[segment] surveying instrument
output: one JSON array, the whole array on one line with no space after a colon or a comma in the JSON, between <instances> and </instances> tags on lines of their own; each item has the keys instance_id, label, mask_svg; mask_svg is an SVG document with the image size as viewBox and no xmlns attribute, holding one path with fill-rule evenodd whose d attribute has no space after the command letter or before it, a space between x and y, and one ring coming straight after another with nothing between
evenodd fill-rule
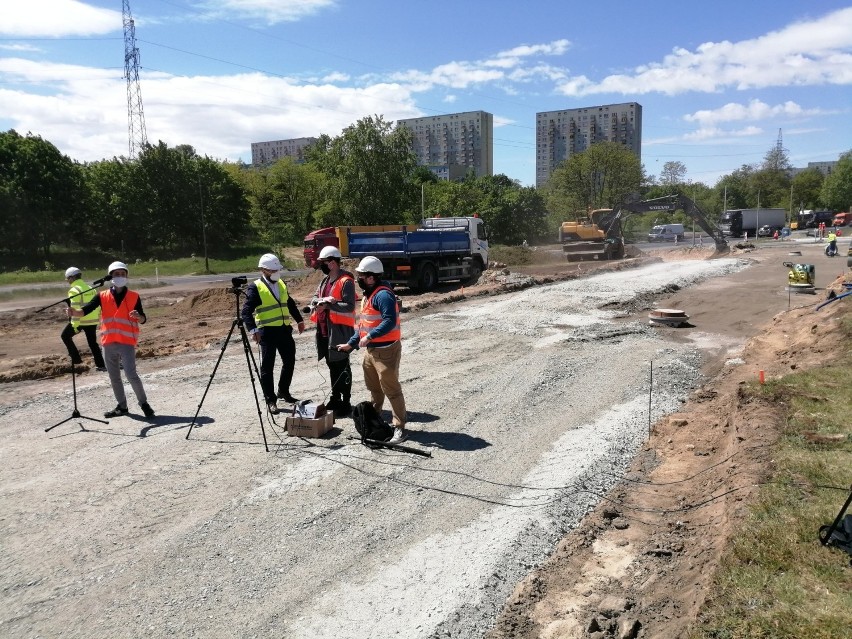
<instances>
[{"instance_id":1,"label":"surveying instrument","mask_svg":"<svg viewBox=\"0 0 852 639\"><path fill-rule=\"evenodd\" d=\"M266 452L269 452L260 403L258 399L255 381L255 372L259 380L260 376L258 369L245 327L240 314L240 295L245 293L247 282L247 276L239 276L231 279L232 286L228 290L234 294L235 316L228 333L222 344L221 350L188 431L185 439L188 440L197 420L205 399L234 331L238 328L245 355L264 444Z\"/></svg>"}]
</instances>

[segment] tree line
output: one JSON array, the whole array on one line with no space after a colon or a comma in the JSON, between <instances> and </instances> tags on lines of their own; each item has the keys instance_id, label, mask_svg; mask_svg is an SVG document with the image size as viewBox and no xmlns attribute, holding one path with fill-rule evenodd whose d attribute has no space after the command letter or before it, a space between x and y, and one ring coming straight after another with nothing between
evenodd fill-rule
<instances>
[{"instance_id":1,"label":"tree line","mask_svg":"<svg viewBox=\"0 0 852 639\"><path fill-rule=\"evenodd\" d=\"M170 147L162 141L144 148L134 160L122 157L87 163L74 162L41 136L8 131L0 134L0 218L7 232L0 236L0 259L3 265L21 264L38 269L50 262L56 248L102 252L126 258L177 257L205 252L218 257L236 247L264 245L272 250L300 244L307 233L317 228L340 225L415 224L424 216L467 216L477 214L487 221L493 241L512 245L544 236L546 216L543 198L531 187L524 187L503 175L482 177L470 175L461 183L439 182L427 168L417 166L409 131L375 116L362 119L334 138L322 135L308 151L304 164L285 157L270 166L258 167L219 161L200 155L189 144Z\"/></svg>"},{"instance_id":2,"label":"tree line","mask_svg":"<svg viewBox=\"0 0 852 639\"><path fill-rule=\"evenodd\" d=\"M628 196L651 198L682 191L713 217L727 208L766 207L820 208L844 209L852 200L852 151L842 155L835 171L828 177L813 169L791 176L787 153L772 147L760 165L741 167L711 186L685 181L686 167L680 162L666 162L659 177L649 176L634 154L619 144L604 142L572 156L554 170L545 188L525 187L504 175L477 177L472 171L460 182L439 181L426 167L417 166L408 129L394 126L377 115L360 119L336 137L324 135L307 151L304 164L285 158L269 166L257 167L200 156L192 146L147 145L134 160L121 157L86 163L75 162L38 135L0 132L0 219L6 232L0 236L0 265L23 264L38 268L51 261L55 248L99 251L124 258L177 257L203 253L223 257L235 247L263 245L272 250L299 244L311 229L337 225L415 224L423 217L480 215L486 222L492 243L507 244L555 240L558 227L563 220L583 218L594 208L610 208Z\"/></svg>"}]
</instances>

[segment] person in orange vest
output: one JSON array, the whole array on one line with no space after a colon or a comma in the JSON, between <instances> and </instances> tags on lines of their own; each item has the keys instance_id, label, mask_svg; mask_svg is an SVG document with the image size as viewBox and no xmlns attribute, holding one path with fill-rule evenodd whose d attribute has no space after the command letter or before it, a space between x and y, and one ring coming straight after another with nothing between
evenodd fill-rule
<instances>
[{"instance_id":1,"label":"person in orange vest","mask_svg":"<svg viewBox=\"0 0 852 639\"><path fill-rule=\"evenodd\" d=\"M364 291L358 330L347 343L338 347L341 352L348 353L357 347L366 348L362 361L362 366L365 384L370 393L373 406L380 413L386 396L391 405L394 434L388 443L397 444L407 440L405 429L407 417L405 402L399 379L399 372L402 350L400 316L397 300L389 284L381 279L384 270L381 261L373 256L364 257L356 268L359 287Z\"/></svg>"},{"instance_id":2,"label":"person in orange vest","mask_svg":"<svg viewBox=\"0 0 852 639\"><path fill-rule=\"evenodd\" d=\"M66 308L67 317L82 317L90 314L100 307L101 312L100 323L101 341L107 370L117 405L114 409L105 413L105 417L110 418L127 415L129 411L121 375L122 368L135 394L139 404L146 418L154 417L155 413L149 404L143 384L136 370L136 347L138 342L139 326L147 321L139 294L127 288L128 270L126 263L115 261L108 268L108 279L113 283L109 291L103 291L80 309Z\"/></svg>"},{"instance_id":3,"label":"person in orange vest","mask_svg":"<svg viewBox=\"0 0 852 639\"><path fill-rule=\"evenodd\" d=\"M315 337L318 359L325 359L331 379L331 397L326 405L327 409L333 411L335 416L340 418L350 416L352 408L350 402L352 377L348 354L338 351L337 346L348 342L355 332L355 295L354 278L352 274L342 269L341 262L342 257L338 248L333 246L325 246L320 253L317 266L326 275L318 286L310 303L311 319L316 325Z\"/></svg>"}]
</instances>

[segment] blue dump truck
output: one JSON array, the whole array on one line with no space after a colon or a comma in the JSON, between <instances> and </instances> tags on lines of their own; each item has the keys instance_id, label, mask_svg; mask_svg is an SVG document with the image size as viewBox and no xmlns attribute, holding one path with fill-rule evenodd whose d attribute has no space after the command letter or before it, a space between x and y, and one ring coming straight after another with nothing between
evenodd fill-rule
<instances>
[{"instance_id":1,"label":"blue dump truck","mask_svg":"<svg viewBox=\"0 0 852 639\"><path fill-rule=\"evenodd\" d=\"M397 285L403 285L422 291L429 291L439 283L453 281L474 282L488 266L488 245L486 229L482 219L475 217L426 218L419 226L397 230L346 230L346 248L344 255L353 258L360 258L371 255L381 259L385 270L384 278Z\"/></svg>"}]
</instances>

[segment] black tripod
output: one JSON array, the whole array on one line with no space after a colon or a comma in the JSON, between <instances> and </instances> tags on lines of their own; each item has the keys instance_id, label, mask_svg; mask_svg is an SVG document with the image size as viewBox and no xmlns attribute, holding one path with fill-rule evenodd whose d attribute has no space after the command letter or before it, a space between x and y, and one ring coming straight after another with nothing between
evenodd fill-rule
<instances>
[{"instance_id":1,"label":"black tripod","mask_svg":"<svg viewBox=\"0 0 852 639\"><path fill-rule=\"evenodd\" d=\"M72 390L74 407L71 416L45 429L45 433L58 426L74 419L85 419L105 424L110 423L104 420L82 415L78 410L76 388L76 367L73 356L71 358ZM55 303L38 310L37 313L52 307L58 304L65 303L70 307L72 298L68 297ZM69 323L71 322L69 317Z\"/></svg>"},{"instance_id":2,"label":"black tripod","mask_svg":"<svg viewBox=\"0 0 852 639\"><path fill-rule=\"evenodd\" d=\"M196 422L202 406L234 331L238 326L240 334L250 378L265 448L268 453L269 451L263 420L262 412L257 395L255 380L255 372L260 377L248 337L240 313L240 294L244 292L243 287L246 283L246 276L232 278L232 287L230 291L234 294L235 306L235 318L224 341L218 358L190 426L186 436L188 440Z\"/></svg>"},{"instance_id":3,"label":"black tripod","mask_svg":"<svg viewBox=\"0 0 852 639\"><path fill-rule=\"evenodd\" d=\"M110 423L104 420L82 415L78 410L76 390L76 366L72 358L71 368L72 376L72 387L74 407L71 416L45 429L45 433L60 425L74 419L85 419L105 424Z\"/></svg>"}]
</instances>

